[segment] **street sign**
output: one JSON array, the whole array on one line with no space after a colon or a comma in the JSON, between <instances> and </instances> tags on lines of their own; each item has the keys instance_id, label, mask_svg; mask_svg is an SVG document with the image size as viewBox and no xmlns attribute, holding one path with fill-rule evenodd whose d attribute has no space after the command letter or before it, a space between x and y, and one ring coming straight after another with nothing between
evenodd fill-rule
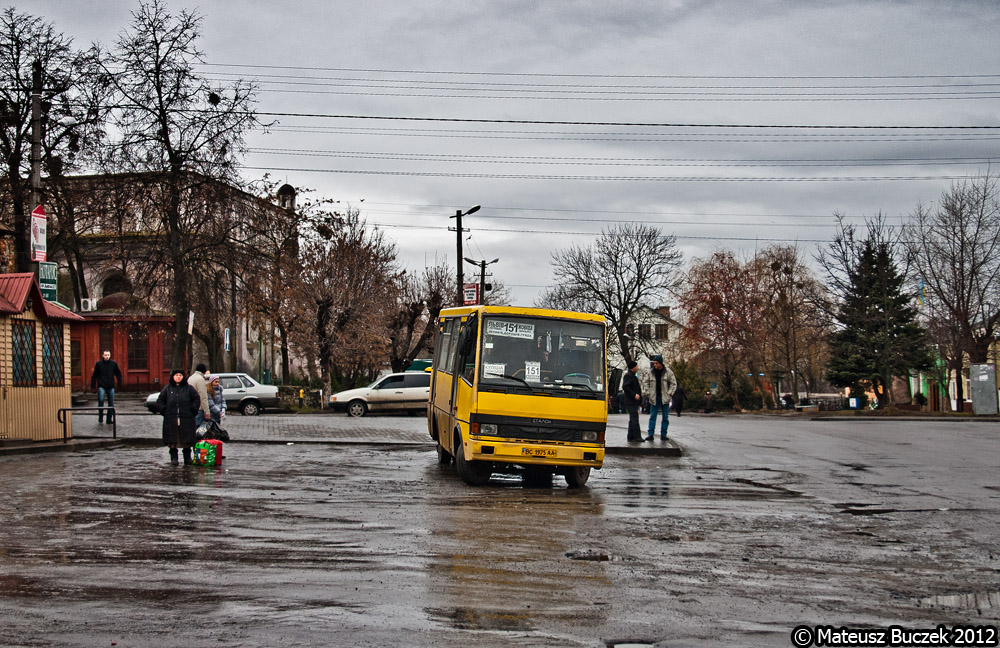
<instances>
[{"instance_id":1,"label":"street sign","mask_svg":"<svg viewBox=\"0 0 1000 648\"><path fill-rule=\"evenodd\" d=\"M38 271L39 285L43 298L49 301L55 301L58 299L57 290L58 265L53 262L43 262L38 263Z\"/></svg>"},{"instance_id":2,"label":"street sign","mask_svg":"<svg viewBox=\"0 0 1000 648\"><path fill-rule=\"evenodd\" d=\"M231 350L230 329L226 328L224 331L224 348L227 352Z\"/></svg>"},{"instance_id":3,"label":"street sign","mask_svg":"<svg viewBox=\"0 0 1000 648\"><path fill-rule=\"evenodd\" d=\"M46 261L47 254L46 214L42 205L38 205L31 215L31 224L30 253L31 261L41 262Z\"/></svg>"},{"instance_id":4,"label":"street sign","mask_svg":"<svg viewBox=\"0 0 1000 648\"><path fill-rule=\"evenodd\" d=\"M463 305L475 305L479 303L479 283L466 283L463 287Z\"/></svg>"},{"instance_id":5,"label":"street sign","mask_svg":"<svg viewBox=\"0 0 1000 648\"><path fill-rule=\"evenodd\" d=\"M193 311L189 311L188 326L187 332L189 336L193 333L193 329L194 317L195 315Z\"/></svg>"}]
</instances>

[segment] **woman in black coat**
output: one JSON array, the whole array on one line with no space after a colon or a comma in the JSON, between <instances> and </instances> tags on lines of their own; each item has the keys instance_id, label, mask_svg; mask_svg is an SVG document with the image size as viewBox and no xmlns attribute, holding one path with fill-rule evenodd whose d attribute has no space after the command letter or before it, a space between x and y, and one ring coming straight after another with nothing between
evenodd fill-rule
<instances>
[{"instance_id":1,"label":"woman in black coat","mask_svg":"<svg viewBox=\"0 0 1000 648\"><path fill-rule=\"evenodd\" d=\"M173 465L178 465L178 447L183 449L184 465L192 464L191 447L196 443L196 431L195 416L200 408L200 397L196 389L187 383L187 379L184 370L172 370L170 382L161 392L157 400L157 409L163 417L162 436L163 444L169 446L170 461Z\"/></svg>"}]
</instances>

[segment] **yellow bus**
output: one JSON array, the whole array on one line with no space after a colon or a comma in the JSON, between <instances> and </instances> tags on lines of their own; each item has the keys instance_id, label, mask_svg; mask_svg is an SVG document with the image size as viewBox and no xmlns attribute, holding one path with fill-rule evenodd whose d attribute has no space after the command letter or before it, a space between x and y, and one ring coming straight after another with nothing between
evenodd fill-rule
<instances>
[{"instance_id":1,"label":"yellow bus","mask_svg":"<svg viewBox=\"0 0 1000 648\"><path fill-rule=\"evenodd\" d=\"M571 488L581 487L588 480L591 469L601 469L604 460L607 417L606 392L606 322L602 316L567 311L503 306L471 306L441 310L438 322L428 410L428 431L436 443L440 464L448 464L454 459L458 474L469 485L484 485L495 472L523 471L525 478L551 480L552 474L562 474Z\"/></svg>"}]
</instances>

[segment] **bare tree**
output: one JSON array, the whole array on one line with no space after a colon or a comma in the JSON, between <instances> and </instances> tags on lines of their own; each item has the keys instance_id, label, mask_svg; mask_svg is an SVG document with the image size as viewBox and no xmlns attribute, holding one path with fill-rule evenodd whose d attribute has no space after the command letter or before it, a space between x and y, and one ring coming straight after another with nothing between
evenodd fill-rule
<instances>
[{"instance_id":1,"label":"bare tree","mask_svg":"<svg viewBox=\"0 0 1000 648\"><path fill-rule=\"evenodd\" d=\"M964 399L962 374L964 353L972 363L987 362L990 347L1000 332L1000 195L996 177L987 174L955 184L943 194L937 206L918 205L907 228L907 243L928 302L932 304L939 347L947 349L952 341L958 345L949 359L949 364L956 372L957 399L960 408Z\"/></svg>"},{"instance_id":2,"label":"bare tree","mask_svg":"<svg viewBox=\"0 0 1000 648\"><path fill-rule=\"evenodd\" d=\"M775 244L759 252L754 261L755 271L761 279L763 315L766 325L767 351L766 370L769 374L778 369L790 379L792 394L798 394L800 380L804 379L807 392L814 390L818 376L813 375L811 359L818 349L826 346L826 338L829 332L828 319L825 314L829 309L824 289L814 277L800 257L796 246Z\"/></svg>"},{"instance_id":3,"label":"bare tree","mask_svg":"<svg viewBox=\"0 0 1000 648\"><path fill-rule=\"evenodd\" d=\"M75 167L77 160L88 146L100 139L102 114L100 88L92 74L93 60L86 54L74 50L71 41L42 20L9 7L0 12L0 154L3 158L3 190L9 197L15 234L16 269L21 273L30 270L28 223L33 205L28 204L31 185L32 95L36 65L39 76L41 115L41 169L56 177ZM64 242L59 237L62 230L58 225L67 221L58 218L54 231L49 233L51 251L58 251Z\"/></svg>"},{"instance_id":4,"label":"bare tree","mask_svg":"<svg viewBox=\"0 0 1000 648\"><path fill-rule=\"evenodd\" d=\"M627 223L610 226L591 246L575 246L552 253L552 263L556 286L545 294L561 307L592 312L602 315L607 319L613 339L627 362L633 358L625 328L641 306L662 303L672 285L674 273L681 263L682 254L676 249L676 238L671 235L663 235L658 228Z\"/></svg>"},{"instance_id":5,"label":"bare tree","mask_svg":"<svg viewBox=\"0 0 1000 648\"><path fill-rule=\"evenodd\" d=\"M95 57L103 62L103 79L113 88L116 99L112 119L118 138L111 161L120 171L156 171L163 174L161 224L164 237L165 263L172 279L170 299L176 318L176 338L171 364L180 367L188 340L185 316L197 296L190 267L210 254L215 246L225 244L225 238L208 237L205 222L219 209L219 205L184 205L185 197L209 179L219 181L234 180L238 154L244 149L244 133L258 123L253 108L253 86L239 80L227 88L215 87L196 73L195 66L204 60L195 44L200 35L200 16L184 11L172 16L160 0L150 0L133 13L132 29L122 34L108 53L95 46Z\"/></svg>"},{"instance_id":6,"label":"bare tree","mask_svg":"<svg viewBox=\"0 0 1000 648\"><path fill-rule=\"evenodd\" d=\"M680 305L688 317L684 336L698 348L717 359L723 392L733 397L735 407L741 407L737 382L747 369L758 369L762 363L765 340L763 310L764 295L759 275L755 272L753 263L741 263L731 252L719 251L707 259L696 261L688 271L680 297ZM759 370L751 372L757 380Z\"/></svg>"},{"instance_id":7,"label":"bare tree","mask_svg":"<svg viewBox=\"0 0 1000 648\"><path fill-rule=\"evenodd\" d=\"M302 278L299 296L303 313L307 313L312 329L310 339L315 348L324 388L329 391L335 378L341 383L353 383L377 370L388 354L389 322L396 299L395 291L398 284L395 245L385 240L381 231L369 229L355 209L346 215L344 224L327 239L315 238L304 243L302 250Z\"/></svg>"},{"instance_id":8,"label":"bare tree","mask_svg":"<svg viewBox=\"0 0 1000 648\"><path fill-rule=\"evenodd\" d=\"M389 336L390 364L393 371L403 371L425 349L433 349L435 326L440 311L455 292L453 271L447 264L441 264L425 267L419 275L408 272L400 275L396 310L389 325Z\"/></svg>"}]
</instances>

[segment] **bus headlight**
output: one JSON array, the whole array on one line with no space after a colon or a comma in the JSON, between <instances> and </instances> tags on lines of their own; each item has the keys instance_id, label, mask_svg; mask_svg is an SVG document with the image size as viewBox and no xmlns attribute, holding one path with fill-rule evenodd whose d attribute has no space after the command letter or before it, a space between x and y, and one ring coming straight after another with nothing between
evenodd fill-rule
<instances>
[{"instance_id":1,"label":"bus headlight","mask_svg":"<svg viewBox=\"0 0 1000 648\"><path fill-rule=\"evenodd\" d=\"M598 442L598 431L587 430L589 431L583 431L581 436L581 440L585 442Z\"/></svg>"},{"instance_id":2,"label":"bus headlight","mask_svg":"<svg viewBox=\"0 0 1000 648\"><path fill-rule=\"evenodd\" d=\"M498 426L495 424L485 423L479 425L479 430L480 434L485 435L496 435L498 431Z\"/></svg>"}]
</instances>

